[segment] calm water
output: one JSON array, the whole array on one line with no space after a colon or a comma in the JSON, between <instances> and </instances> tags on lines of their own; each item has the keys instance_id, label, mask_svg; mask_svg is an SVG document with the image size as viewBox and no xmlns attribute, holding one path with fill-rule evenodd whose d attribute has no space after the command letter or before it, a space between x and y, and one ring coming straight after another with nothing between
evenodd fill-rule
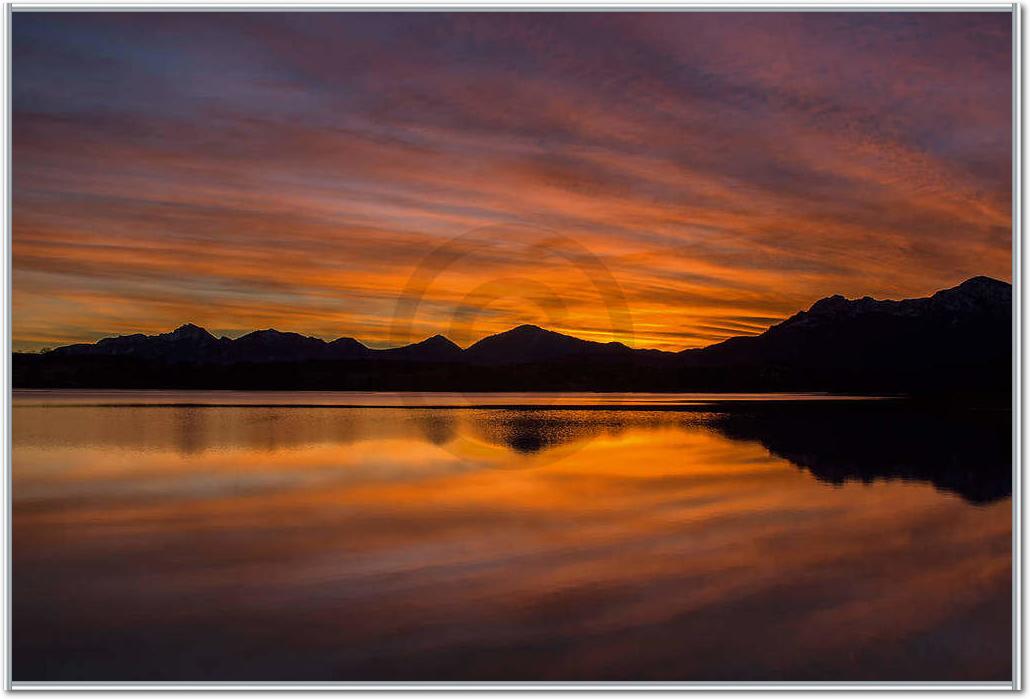
<instances>
[{"instance_id":1,"label":"calm water","mask_svg":"<svg viewBox=\"0 0 1030 699\"><path fill-rule=\"evenodd\" d=\"M1008 413L932 414L887 401L863 402L780 395L774 403L736 395L729 403L706 396L459 396L451 397L301 394L17 392L13 417L13 647L15 680L1009 680L1011 673L1011 494Z\"/></svg>"}]
</instances>

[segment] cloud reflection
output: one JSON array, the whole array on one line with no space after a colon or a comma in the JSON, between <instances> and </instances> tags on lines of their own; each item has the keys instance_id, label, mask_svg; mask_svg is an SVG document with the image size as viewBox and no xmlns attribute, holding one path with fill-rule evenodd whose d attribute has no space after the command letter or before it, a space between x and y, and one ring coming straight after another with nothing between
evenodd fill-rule
<instances>
[{"instance_id":1,"label":"cloud reflection","mask_svg":"<svg viewBox=\"0 0 1030 699\"><path fill-rule=\"evenodd\" d=\"M828 486L774 453L787 434L781 426L765 436L721 423L714 415L647 411L511 411L281 408L121 408L20 406L14 412L14 663L16 679L635 679L820 679L1001 680L1009 677L1011 502L1003 497L976 505L917 480L884 480ZM492 448L458 454L448 446L463 439ZM977 471L976 456L960 451L952 455ZM848 464L832 451L810 456ZM914 453L894 445L882 458ZM100 419L96 411L118 412L124 419ZM567 448L561 459L537 457Z\"/></svg>"}]
</instances>

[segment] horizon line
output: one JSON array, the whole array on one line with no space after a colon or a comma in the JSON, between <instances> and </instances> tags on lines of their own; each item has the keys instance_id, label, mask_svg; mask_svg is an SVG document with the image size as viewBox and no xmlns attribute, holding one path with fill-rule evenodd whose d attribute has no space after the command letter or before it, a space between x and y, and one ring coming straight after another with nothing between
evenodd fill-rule
<instances>
[{"instance_id":1,"label":"horizon line","mask_svg":"<svg viewBox=\"0 0 1030 699\"><path fill-rule=\"evenodd\" d=\"M463 347L442 333L437 333L400 345L385 347L374 347L353 336L340 336L330 339L294 331L282 331L275 328L267 328L245 331L234 338L224 334L217 336L202 325L189 321L183 323L170 330L150 335L143 332L129 333L125 335L105 335L92 341L72 342L49 348L45 347L33 351L12 349L12 354L44 354L57 348L79 345L94 345L103 340L138 335L149 337L171 334L187 327L197 328L218 340L234 341L258 332L274 332L286 335L291 334L329 344L341 340L352 340L370 351L387 351L411 347L439 337L454 345L463 352L485 339L511 332L520 328L530 328L600 345L618 344L634 351L645 351L675 354L691 350L708 348L734 338L758 336L798 314L809 311L823 300L840 297L852 302L867 299L879 302L895 302L928 299L941 292L956 289L978 279L986 280L1012 287L1011 282L986 275L974 275L953 286L939 289L927 296L914 297L909 299L874 299L869 296L850 298L837 294L822 297L814 302L806 309L800 309L757 332L733 335L706 345L670 350L646 347L634 347L618 340L602 341L590 340L530 323L522 323L502 331L484 335Z\"/></svg>"}]
</instances>

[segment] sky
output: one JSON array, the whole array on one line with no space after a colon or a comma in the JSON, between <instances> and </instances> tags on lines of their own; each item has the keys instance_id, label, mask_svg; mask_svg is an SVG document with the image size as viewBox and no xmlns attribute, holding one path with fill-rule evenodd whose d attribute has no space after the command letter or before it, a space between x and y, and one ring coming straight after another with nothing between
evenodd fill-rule
<instances>
[{"instance_id":1,"label":"sky","mask_svg":"<svg viewBox=\"0 0 1030 699\"><path fill-rule=\"evenodd\" d=\"M443 333L463 345L527 322L589 339L676 351L758 332L829 294L886 298L922 297L980 274L1011 281L1011 15L1007 12L947 13L432 13L13 13L13 346L28 351L119 334L164 332L189 321L230 337L269 327L331 339L347 335L379 348Z\"/></svg>"}]
</instances>

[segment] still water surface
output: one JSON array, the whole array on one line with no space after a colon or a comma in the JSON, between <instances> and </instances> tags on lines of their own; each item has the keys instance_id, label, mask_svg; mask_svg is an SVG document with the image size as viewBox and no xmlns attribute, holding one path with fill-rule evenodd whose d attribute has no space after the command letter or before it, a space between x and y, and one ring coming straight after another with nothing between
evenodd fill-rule
<instances>
[{"instance_id":1,"label":"still water surface","mask_svg":"<svg viewBox=\"0 0 1030 699\"><path fill-rule=\"evenodd\" d=\"M423 408L378 397L362 408L352 395L322 403L310 394L135 394L16 392L13 415L13 647L15 680L1008 680L1011 673L1011 517L1008 415L942 415L869 403L790 400L809 408L745 409L700 396L618 397L607 401L524 396L517 407Z\"/></svg>"}]
</instances>

